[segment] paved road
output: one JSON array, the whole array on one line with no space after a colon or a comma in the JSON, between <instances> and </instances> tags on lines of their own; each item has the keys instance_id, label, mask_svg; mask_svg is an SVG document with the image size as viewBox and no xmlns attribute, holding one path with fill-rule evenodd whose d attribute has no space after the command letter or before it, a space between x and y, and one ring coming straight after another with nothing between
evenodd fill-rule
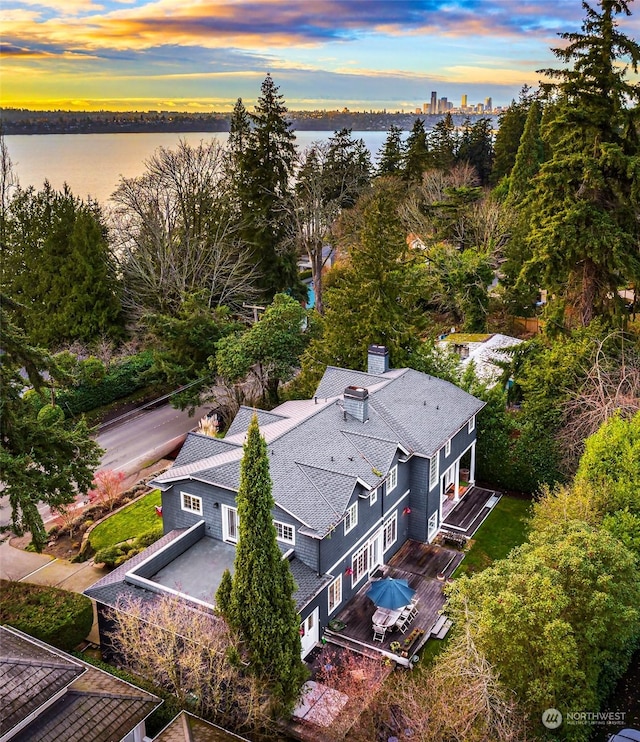
<instances>
[{"instance_id":1,"label":"paved road","mask_svg":"<svg viewBox=\"0 0 640 742\"><path fill-rule=\"evenodd\" d=\"M129 476L137 474L140 470L166 456L181 443L188 431L196 427L201 417L208 411L208 407L199 408L193 417L189 417L187 413L175 409L167 404L160 407L144 411L119 423L108 426L98 433L97 441L105 451L99 468L123 471ZM0 497L0 527L11 523L11 512L8 497ZM38 508L46 522L53 519L48 506L41 503Z\"/></svg>"},{"instance_id":2,"label":"paved road","mask_svg":"<svg viewBox=\"0 0 640 742\"><path fill-rule=\"evenodd\" d=\"M189 417L187 413L173 408L167 404L151 410L146 410L123 422L104 427L97 437L97 441L105 451L101 463L101 468L123 471L129 475L164 457L180 444L188 431L197 426L199 420L208 411L208 407L199 408L193 417Z\"/></svg>"}]
</instances>

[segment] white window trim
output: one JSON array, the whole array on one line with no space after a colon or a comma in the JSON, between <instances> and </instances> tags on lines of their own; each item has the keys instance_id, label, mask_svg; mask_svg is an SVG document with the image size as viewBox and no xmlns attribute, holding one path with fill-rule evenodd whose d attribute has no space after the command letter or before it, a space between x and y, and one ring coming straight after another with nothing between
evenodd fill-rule
<instances>
[{"instance_id":1,"label":"white window trim","mask_svg":"<svg viewBox=\"0 0 640 742\"><path fill-rule=\"evenodd\" d=\"M338 608L342 601L342 575L340 575L329 585L327 594L328 606L328 615L330 615ZM337 589L337 600L334 600L333 607L331 604L331 593L334 589L334 599L336 595L336 587Z\"/></svg>"},{"instance_id":2,"label":"white window trim","mask_svg":"<svg viewBox=\"0 0 640 742\"><path fill-rule=\"evenodd\" d=\"M468 425L468 433L471 433L475 429L476 419L475 415L469 420Z\"/></svg>"},{"instance_id":3,"label":"white window trim","mask_svg":"<svg viewBox=\"0 0 640 742\"><path fill-rule=\"evenodd\" d=\"M295 528L293 525L279 521L275 520L273 522L276 529L277 540L290 545L295 545ZM291 529L291 539L284 537L285 529ZM278 526L282 527L281 529L282 535L279 535L279 531Z\"/></svg>"},{"instance_id":4,"label":"white window trim","mask_svg":"<svg viewBox=\"0 0 640 742\"><path fill-rule=\"evenodd\" d=\"M398 466L397 464L390 469L387 479L386 493L387 495L396 489L398 481Z\"/></svg>"},{"instance_id":5,"label":"white window trim","mask_svg":"<svg viewBox=\"0 0 640 742\"><path fill-rule=\"evenodd\" d=\"M448 439L445 445L445 456L448 457L450 456L451 452L451 439Z\"/></svg>"},{"instance_id":6,"label":"white window trim","mask_svg":"<svg viewBox=\"0 0 640 742\"><path fill-rule=\"evenodd\" d=\"M368 541L358 549L352 556L352 589L364 577L368 575L370 567L369 562L369 543ZM356 565L359 557L363 552L366 556L366 565L361 574L357 574Z\"/></svg>"},{"instance_id":7,"label":"white window trim","mask_svg":"<svg viewBox=\"0 0 640 742\"><path fill-rule=\"evenodd\" d=\"M378 496L378 488L374 488L374 489L370 491L369 498L369 502L370 506L372 506L377 502Z\"/></svg>"},{"instance_id":8,"label":"white window trim","mask_svg":"<svg viewBox=\"0 0 640 742\"><path fill-rule=\"evenodd\" d=\"M191 494L187 492L180 491L181 501L181 510L194 514L198 515L202 515L202 498ZM191 501L197 501L198 504L197 509L189 506L185 503L185 498L190 498Z\"/></svg>"},{"instance_id":9,"label":"white window trim","mask_svg":"<svg viewBox=\"0 0 640 742\"><path fill-rule=\"evenodd\" d=\"M438 530L438 518L439 514L437 510L428 518L428 539L434 537ZM435 523L433 528L431 527L431 523L435 518Z\"/></svg>"},{"instance_id":10,"label":"white window trim","mask_svg":"<svg viewBox=\"0 0 640 742\"><path fill-rule=\"evenodd\" d=\"M358 521L358 505L357 500L348 508L345 516L344 525L344 533L345 535L352 531L357 525Z\"/></svg>"},{"instance_id":11,"label":"white window trim","mask_svg":"<svg viewBox=\"0 0 640 742\"><path fill-rule=\"evenodd\" d=\"M438 484L439 478L439 451L430 459L429 482L429 490L431 490Z\"/></svg>"},{"instance_id":12,"label":"white window trim","mask_svg":"<svg viewBox=\"0 0 640 742\"><path fill-rule=\"evenodd\" d=\"M386 552L391 546L397 542L398 533L397 522L397 511L394 511L391 517L383 523L383 552ZM393 531L394 537L392 541L385 543L386 540L387 528L393 524Z\"/></svg>"},{"instance_id":13,"label":"white window trim","mask_svg":"<svg viewBox=\"0 0 640 742\"><path fill-rule=\"evenodd\" d=\"M235 512L235 517L237 526L236 531L239 527L239 521L237 512L237 508L222 504L222 523L223 541L230 543L237 544L238 540L237 538L234 539L229 536L228 522L229 512L231 511Z\"/></svg>"}]
</instances>

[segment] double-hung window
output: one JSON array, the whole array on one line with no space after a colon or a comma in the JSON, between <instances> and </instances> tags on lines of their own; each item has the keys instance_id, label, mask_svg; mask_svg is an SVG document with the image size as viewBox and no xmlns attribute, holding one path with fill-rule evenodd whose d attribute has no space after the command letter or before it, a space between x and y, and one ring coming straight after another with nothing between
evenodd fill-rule
<instances>
[{"instance_id":1,"label":"double-hung window","mask_svg":"<svg viewBox=\"0 0 640 742\"><path fill-rule=\"evenodd\" d=\"M184 511L199 515L202 515L202 498L190 494L185 492L181 492L181 509Z\"/></svg>"},{"instance_id":2,"label":"double-hung window","mask_svg":"<svg viewBox=\"0 0 640 742\"><path fill-rule=\"evenodd\" d=\"M377 501L378 497L378 488L375 488L370 491L369 496L369 502L370 506L374 505Z\"/></svg>"},{"instance_id":3,"label":"double-hung window","mask_svg":"<svg viewBox=\"0 0 640 742\"><path fill-rule=\"evenodd\" d=\"M358 520L357 501L356 501L347 509L344 521L344 533L346 534L353 530L357 524Z\"/></svg>"},{"instance_id":4,"label":"double-hung window","mask_svg":"<svg viewBox=\"0 0 640 742\"><path fill-rule=\"evenodd\" d=\"M475 428L475 415L469 420L468 425L468 433L472 433Z\"/></svg>"},{"instance_id":5,"label":"double-hung window","mask_svg":"<svg viewBox=\"0 0 640 742\"><path fill-rule=\"evenodd\" d=\"M451 439L448 439L445 445L445 457L449 457L451 453Z\"/></svg>"}]
</instances>

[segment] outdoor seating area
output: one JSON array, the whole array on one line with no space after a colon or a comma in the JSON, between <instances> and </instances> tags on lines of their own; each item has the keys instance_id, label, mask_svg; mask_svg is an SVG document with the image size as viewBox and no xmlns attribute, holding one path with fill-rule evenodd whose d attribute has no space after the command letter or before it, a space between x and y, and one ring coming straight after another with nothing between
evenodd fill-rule
<instances>
[{"instance_id":1,"label":"outdoor seating area","mask_svg":"<svg viewBox=\"0 0 640 742\"><path fill-rule=\"evenodd\" d=\"M335 632L330 629L324 633L327 640L366 653L370 651L383 652L397 656L399 662L407 664L416 651L423 645L441 618L441 612L444 605L443 583L436 578L444 570L449 577L464 556L461 552L436 545L407 541L391 559L385 569L385 577L366 583L358 593L335 618L343 628ZM387 596L398 594L396 601Z\"/></svg>"}]
</instances>

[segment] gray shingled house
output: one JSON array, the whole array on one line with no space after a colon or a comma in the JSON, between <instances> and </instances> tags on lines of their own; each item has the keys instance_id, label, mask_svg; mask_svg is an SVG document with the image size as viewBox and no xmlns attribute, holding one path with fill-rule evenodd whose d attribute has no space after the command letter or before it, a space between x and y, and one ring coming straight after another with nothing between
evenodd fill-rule
<instances>
[{"instance_id":1,"label":"gray shingled house","mask_svg":"<svg viewBox=\"0 0 640 742\"><path fill-rule=\"evenodd\" d=\"M476 433L475 418L484 403L450 383L411 369L389 369L387 349L382 346L370 346L367 372L328 367L312 399L286 402L270 412L241 407L223 440L190 433L173 466L151 483L161 489L165 537L85 591L97 602L101 633L109 628L107 608L114 607L120 595L152 600L164 591L180 595L204 607L211 607L224 568L232 567L238 534L236 502L243 442L253 413L257 414L261 432L267 443L275 504L273 518L283 557L289 560L298 589L295 596L300 614L303 656L316 645L329 621L406 542L431 543L439 532L446 508L457 502L461 479L474 483Z\"/></svg>"}]
</instances>

